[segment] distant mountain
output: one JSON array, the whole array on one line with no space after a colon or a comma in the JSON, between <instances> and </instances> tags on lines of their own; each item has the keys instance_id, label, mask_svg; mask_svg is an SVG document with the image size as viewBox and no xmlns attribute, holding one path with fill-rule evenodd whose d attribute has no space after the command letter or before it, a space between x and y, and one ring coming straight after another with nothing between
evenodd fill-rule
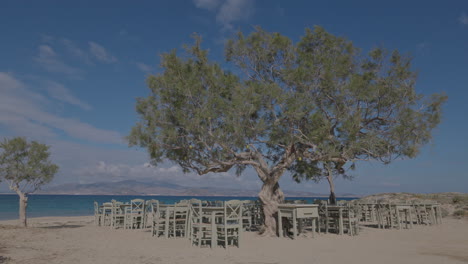
<instances>
[{"instance_id":1,"label":"distant mountain","mask_svg":"<svg viewBox=\"0 0 468 264\"><path fill-rule=\"evenodd\" d=\"M142 182L134 180L124 180L126 181L114 182L101 182L88 184L70 183L47 188L37 193L42 194L57 194L80 195L155 195L178 196L257 196L259 191L259 190L232 189L226 188L202 187L188 187L160 181ZM286 196L293 197L327 197L327 194L321 194L302 191L289 191L285 191ZM345 196L340 197L356 197L356 195L348 194Z\"/></svg>"}]
</instances>

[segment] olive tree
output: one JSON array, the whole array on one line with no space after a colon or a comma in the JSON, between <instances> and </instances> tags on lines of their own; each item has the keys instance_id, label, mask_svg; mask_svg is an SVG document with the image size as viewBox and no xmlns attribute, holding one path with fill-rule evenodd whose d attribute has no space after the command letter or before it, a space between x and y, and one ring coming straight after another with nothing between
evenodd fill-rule
<instances>
[{"instance_id":1,"label":"olive tree","mask_svg":"<svg viewBox=\"0 0 468 264\"><path fill-rule=\"evenodd\" d=\"M5 139L0 144L0 179L5 180L8 184L10 189L16 192L19 197L19 219L21 226L27 227L27 222L26 211L28 203L28 195L36 191L43 185L51 181L58 170L58 166L52 163L49 159L49 146L34 141L28 142L25 138L19 137L11 139Z\"/></svg>"},{"instance_id":2,"label":"olive tree","mask_svg":"<svg viewBox=\"0 0 468 264\"><path fill-rule=\"evenodd\" d=\"M322 175L323 164L341 164L359 159L385 158L388 151L408 151L427 141L431 130L438 122L439 108L442 98L434 95L420 110L411 111L413 102L423 98L414 92L413 74L407 66L402 67L403 60L392 57L360 55L350 42L332 35L317 27L314 31L306 30L305 36L296 44L286 37L278 33L269 33L259 29L247 36L240 33L226 44L226 65L208 60L208 51L201 48L200 38L196 37L195 45L186 47L183 57L174 50L161 56L161 73L149 77L147 81L150 91L149 97L137 99L136 109L140 119L133 128L128 138L130 144L147 148L154 165L166 159L179 164L185 172L194 171L200 174L234 171L239 175L248 166L253 168L263 183L259 195L264 215L264 232L271 235L276 232L275 216L278 204L285 199L278 183L280 178L288 169L298 180ZM390 107L395 108L389 114L398 118L406 116L403 122L389 122L380 128L388 132L376 135L374 129L385 117L380 112ZM357 112L347 112L346 104L353 104ZM371 65L370 61L380 61L383 66ZM412 127L419 136L412 136ZM401 99L391 100L392 95ZM402 90L411 94L405 95Z\"/></svg>"}]
</instances>

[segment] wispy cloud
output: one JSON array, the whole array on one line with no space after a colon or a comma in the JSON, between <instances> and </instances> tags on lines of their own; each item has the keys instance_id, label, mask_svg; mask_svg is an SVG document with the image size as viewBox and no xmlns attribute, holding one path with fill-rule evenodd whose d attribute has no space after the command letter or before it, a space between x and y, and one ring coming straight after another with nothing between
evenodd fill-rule
<instances>
[{"instance_id":1,"label":"wispy cloud","mask_svg":"<svg viewBox=\"0 0 468 264\"><path fill-rule=\"evenodd\" d=\"M460 24L464 25L468 25L468 16L465 12L461 12L463 13L459 16L458 20Z\"/></svg>"},{"instance_id":2,"label":"wispy cloud","mask_svg":"<svg viewBox=\"0 0 468 264\"><path fill-rule=\"evenodd\" d=\"M111 54L102 46L92 41L90 41L89 43L88 41L89 47L89 49L92 55L98 60L105 63L112 63L117 62L117 58Z\"/></svg>"},{"instance_id":3,"label":"wispy cloud","mask_svg":"<svg viewBox=\"0 0 468 264\"><path fill-rule=\"evenodd\" d=\"M219 10L216 17L217 22L221 24L225 30L233 30L233 23L239 21L244 20L248 18L252 15L254 11L253 7L253 1L249 0L226 0L222 5Z\"/></svg>"},{"instance_id":4,"label":"wispy cloud","mask_svg":"<svg viewBox=\"0 0 468 264\"><path fill-rule=\"evenodd\" d=\"M77 106L85 110L91 110L92 108L90 105L85 102L82 101L73 95L69 89L68 89L63 85L59 83L52 81L47 81L46 84L46 89L49 95L53 98L62 102Z\"/></svg>"},{"instance_id":5,"label":"wispy cloud","mask_svg":"<svg viewBox=\"0 0 468 264\"><path fill-rule=\"evenodd\" d=\"M139 70L140 69L142 71L146 73L150 73L153 72L153 68L150 66L144 63L138 62L135 63Z\"/></svg>"},{"instance_id":6,"label":"wispy cloud","mask_svg":"<svg viewBox=\"0 0 468 264\"><path fill-rule=\"evenodd\" d=\"M93 64L92 60L91 62L90 54L84 50L80 48L72 41L68 39L63 38L60 42L61 42L69 53L73 56L80 59L81 60L87 64Z\"/></svg>"},{"instance_id":7,"label":"wispy cloud","mask_svg":"<svg viewBox=\"0 0 468 264\"><path fill-rule=\"evenodd\" d=\"M219 5L221 1L222 0L194 0L194 2L197 8L205 9L209 10L213 10L216 9Z\"/></svg>"},{"instance_id":8,"label":"wispy cloud","mask_svg":"<svg viewBox=\"0 0 468 264\"><path fill-rule=\"evenodd\" d=\"M194 4L199 8L208 10L216 12L216 20L222 27L222 31L230 30L234 30L234 23L240 21L248 19L254 12L254 0L194 0Z\"/></svg>"},{"instance_id":9,"label":"wispy cloud","mask_svg":"<svg viewBox=\"0 0 468 264\"><path fill-rule=\"evenodd\" d=\"M430 44L427 42L422 42L416 45L416 51L422 54L426 53L430 48Z\"/></svg>"},{"instance_id":10,"label":"wispy cloud","mask_svg":"<svg viewBox=\"0 0 468 264\"><path fill-rule=\"evenodd\" d=\"M48 45L40 45L38 48L38 55L33 59L38 63L46 70L50 72L57 73L62 73L75 78L81 78L83 72L79 69L71 66L62 61L55 51L54 51L52 47Z\"/></svg>"},{"instance_id":11,"label":"wispy cloud","mask_svg":"<svg viewBox=\"0 0 468 264\"><path fill-rule=\"evenodd\" d=\"M0 72L0 125L17 135L28 136L32 136L36 138L53 138L57 136L57 130L72 138L78 139L90 142L118 144L122 144L123 140L120 134L115 131L100 129L95 127L90 124L73 119L60 116L47 110L54 107L54 102L47 97L32 90L24 83L16 78L10 73ZM78 100L60 86L56 86L52 91L56 97L82 106L83 107L90 107L90 106Z\"/></svg>"},{"instance_id":12,"label":"wispy cloud","mask_svg":"<svg viewBox=\"0 0 468 264\"><path fill-rule=\"evenodd\" d=\"M132 34L127 30L125 29L121 29L119 32L119 36L124 39L134 42L136 41L140 41L140 37Z\"/></svg>"}]
</instances>

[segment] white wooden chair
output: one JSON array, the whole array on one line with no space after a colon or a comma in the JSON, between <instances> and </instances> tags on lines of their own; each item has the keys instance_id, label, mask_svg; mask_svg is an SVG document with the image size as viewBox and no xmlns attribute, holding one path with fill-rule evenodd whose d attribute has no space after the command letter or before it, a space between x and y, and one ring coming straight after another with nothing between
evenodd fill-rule
<instances>
[{"instance_id":1,"label":"white wooden chair","mask_svg":"<svg viewBox=\"0 0 468 264\"><path fill-rule=\"evenodd\" d=\"M155 203L159 203L159 201L154 199L150 199L152 200L146 200L145 203L145 215L144 219L143 228L153 227L152 226L152 220L153 204Z\"/></svg>"},{"instance_id":2,"label":"white wooden chair","mask_svg":"<svg viewBox=\"0 0 468 264\"><path fill-rule=\"evenodd\" d=\"M112 202L105 202L107 203L103 203L101 214L101 225L104 226L111 226L112 224L112 209L113 205Z\"/></svg>"},{"instance_id":3,"label":"white wooden chair","mask_svg":"<svg viewBox=\"0 0 468 264\"><path fill-rule=\"evenodd\" d=\"M188 223L189 213L189 207L188 200L184 202L175 204L173 209L172 212L170 224L172 236L177 237L183 237L187 236Z\"/></svg>"},{"instance_id":4,"label":"white wooden chair","mask_svg":"<svg viewBox=\"0 0 468 264\"><path fill-rule=\"evenodd\" d=\"M102 214L102 207L101 209L96 201L94 201L94 223L97 227L98 226L102 225L102 220L101 222Z\"/></svg>"},{"instance_id":5,"label":"white wooden chair","mask_svg":"<svg viewBox=\"0 0 468 264\"><path fill-rule=\"evenodd\" d=\"M165 220L166 222L165 214L166 213L161 210L160 209L160 205L159 201L155 200L151 203L152 224L152 236L154 236L159 237L161 234L164 235L165 229Z\"/></svg>"},{"instance_id":6,"label":"white wooden chair","mask_svg":"<svg viewBox=\"0 0 468 264\"><path fill-rule=\"evenodd\" d=\"M190 202L189 227L189 236L191 241L191 245L196 245L200 248L203 244L207 246L207 242L211 240L214 230L212 230L212 225L207 220L203 213L202 200L192 199ZM210 246L213 247L213 245Z\"/></svg>"},{"instance_id":7,"label":"white wooden chair","mask_svg":"<svg viewBox=\"0 0 468 264\"><path fill-rule=\"evenodd\" d=\"M222 223L218 223L216 226L217 230L217 240L223 244L226 249L230 245L236 244L238 248L239 247L243 229L242 224L242 213L243 203L238 200L232 200L224 202L224 212L222 220Z\"/></svg>"},{"instance_id":8,"label":"white wooden chair","mask_svg":"<svg viewBox=\"0 0 468 264\"><path fill-rule=\"evenodd\" d=\"M112 199L111 223L111 226L115 228L120 227L124 227L125 213L122 207L123 203Z\"/></svg>"},{"instance_id":9,"label":"white wooden chair","mask_svg":"<svg viewBox=\"0 0 468 264\"><path fill-rule=\"evenodd\" d=\"M130 206L125 207L125 219L124 223L125 229L143 228L144 212L144 207L145 203L144 200L140 199L135 199L130 201Z\"/></svg>"}]
</instances>

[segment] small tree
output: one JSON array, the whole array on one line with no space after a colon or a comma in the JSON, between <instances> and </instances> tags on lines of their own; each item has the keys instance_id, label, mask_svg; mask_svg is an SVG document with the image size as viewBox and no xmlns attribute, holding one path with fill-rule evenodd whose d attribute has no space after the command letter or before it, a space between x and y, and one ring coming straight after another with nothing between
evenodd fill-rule
<instances>
[{"instance_id":1,"label":"small tree","mask_svg":"<svg viewBox=\"0 0 468 264\"><path fill-rule=\"evenodd\" d=\"M414 92L414 76L405 60L396 55L389 58L374 52L369 57L360 56L350 41L331 35L318 26L314 31L309 30L296 46L290 39L277 33L269 33L259 29L246 37L240 33L226 45L226 60L232 64L231 71L223 70L221 66L208 60L207 51L201 49L199 37L194 46L187 47L187 56L181 57L174 51L162 56L162 73L148 78L148 85L152 93L146 98L139 98L136 106L140 120L129 135L129 144L146 147L154 164L166 159L178 164L187 172L192 170L200 174L224 172L234 169L238 175L248 166L253 167L263 184L259 194L263 207L265 232L273 235L276 231L275 216L278 204L285 200L277 182L287 169L298 178L322 175L325 170L331 175L336 171L341 172L345 162L361 159L384 159L390 154L408 153L427 141L430 137L430 132L439 122L440 106L444 98L436 95L418 109L415 104L423 97ZM375 66L371 61L380 62Z\"/></svg>"},{"instance_id":2,"label":"small tree","mask_svg":"<svg viewBox=\"0 0 468 264\"><path fill-rule=\"evenodd\" d=\"M7 139L0 143L0 178L8 182L9 188L17 193L19 197L19 220L21 225L27 227L27 221L26 212L28 199L28 195L36 191L43 185L51 181L58 170L58 166L52 163L49 159L49 146L33 141L28 143L25 138L17 137L9 140Z\"/></svg>"}]
</instances>

